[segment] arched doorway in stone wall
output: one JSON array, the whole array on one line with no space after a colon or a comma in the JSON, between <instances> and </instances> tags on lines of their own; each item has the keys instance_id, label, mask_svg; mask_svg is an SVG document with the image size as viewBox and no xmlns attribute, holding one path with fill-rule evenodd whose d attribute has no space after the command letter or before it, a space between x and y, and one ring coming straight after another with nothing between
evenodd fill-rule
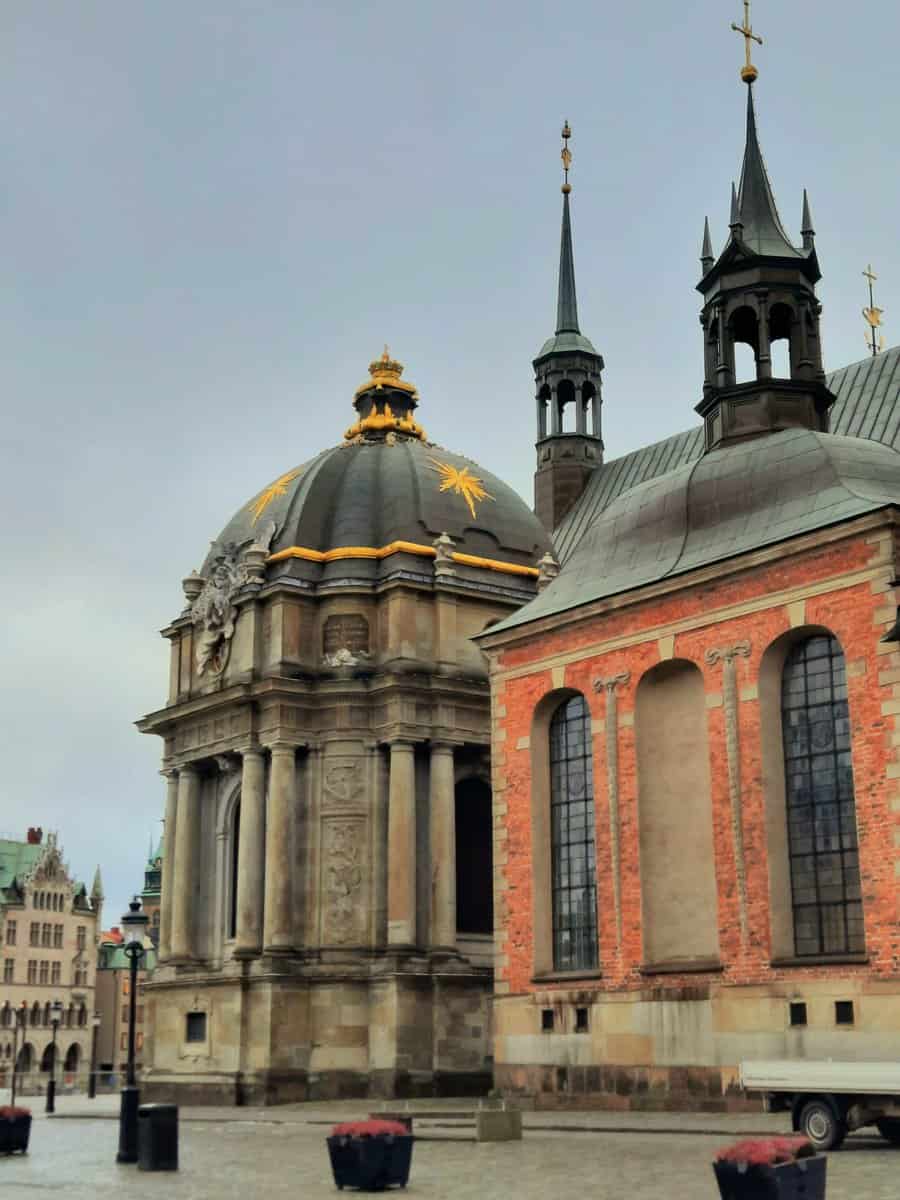
<instances>
[{"instance_id":1,"label":"arched doorway in stone wall","mask_svg":"<svg viewBox=\"0 0 900 1200\"><path fill-rule=\"evenodd\" d=\"M25 1043L21 1048L18 1053L16 1061L16 1069L17 1073L27 1073L33 1070L34 1064L34 1051L31 1043Z\"/></svg>"},{"instance_id":2,"label":"arched doorway in stone wall","mask_svg":"<svg viewBox=\"0 0 900 1200\"><path fill-rule=\"evenodd\" d=\"M42 1056L40 1069L43 1072L49 1073L53 1071L56 1057L56 1050L53 1043L49 1043L45 1048Z\"/></svg>"},{"instance_id":3,"label":"arched doorway in stone wall","mask_svg":"<svg viewBox=\"0 0 900 1200\"><path fill-rule=\"evenodd\" d=\"M67 1050L64 1061L64 1072L67 1074L73 1074L78 1071L80 1063L80 1046L76 1043L72 1043Z\"/></svg>"},{"instance_id":4,"label":"arched doorway in stone wall","mask_svg":"<svg viewBox=\"0 0 900 1200\"><path fill-rule=\"evenodd\" d=\"M483 965L492 965L493 933L493 841L492 798L490 786L484 779L474 776L458 781L455 791L456 840L456 899L458 942L461 951L474 961L483 961Z\"/></svg>"}]
</instances>

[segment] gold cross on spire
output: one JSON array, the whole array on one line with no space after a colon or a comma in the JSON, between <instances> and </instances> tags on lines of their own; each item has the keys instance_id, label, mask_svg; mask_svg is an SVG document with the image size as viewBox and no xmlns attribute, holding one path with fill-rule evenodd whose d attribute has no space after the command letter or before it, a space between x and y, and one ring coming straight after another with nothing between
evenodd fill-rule
<instances>
[{"instance_id":1,"label":"gold cross on spire","mask_svg":"<svg viewBox=\"0 0 900 1200\"><path fill-rule=\"evenodd\" d=\"M562 189L564 194L570 193L571 189L568 179L570 169L572 161L572 154L568 146L568 140L573 135L567 119L560 134L564 141L561 157L564 169L564 182Z\"/></svg>"},{"instance_id":2,"label":"gold cross on spire","mask_svg":"<svg viewBox=\"0 0 900 1200\"><path fill-rule=\"evenodd\" d=\"M881 320L884 310L875 305L874 294L874 282L878 279L870 263L867 268L862 274L868 280L869 296L869 306L862 310L865 321L869 327L869 331L866 335L866 343L873 357L878 355L885 347L885 338L877 332L882 324Z\"/></svg>"},{"instance_id":3,"label":"gold cross on spire","mask_svg":"<svg viewBox=\"0 0 900 1200\"><path fill-rule=\"evenodd\" d=\"M743 0L744 6L744 22L742 26L732 23L731 28L744 36L746 51L746 62L741 71L741 79L749 85L753 83L758 77L758 69L752 64L751 51L751 43L755 42L762 46L763 38L754 33L751 22L750 9L750 0Z\"/></svg>"}]
</instances>

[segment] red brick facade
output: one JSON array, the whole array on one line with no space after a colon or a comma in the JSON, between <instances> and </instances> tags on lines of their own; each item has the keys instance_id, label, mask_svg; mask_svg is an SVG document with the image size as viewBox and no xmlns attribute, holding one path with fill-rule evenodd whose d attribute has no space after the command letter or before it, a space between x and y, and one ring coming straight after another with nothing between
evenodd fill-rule
<instances>
[{"instance_id":1,"label":"red brick facade","mask_svg":"<svg viewBox=\"0 0 900 1200\"><path fill-rule=\"evenodd\" d=\"M548 1070L572 1048L559 1043L555 1057L534 1035L540 1005L601 1002L616 995L637 1001L698 999L712 1005L711 1030L731 1038L706 1064L720 1063L737 1048L746 1017L722 1018L717 1005L729 988L775 1005L746 1019L767 1038L785 1037L787 998L799 994L814 981L839 981L856 996L895 994L900 1008L900 651L879 641L895 619L895 541L883 514L736 563L609 601L486 639L492 659L494 721L496 989L498 1081L509 1086L550 1088ZM838 639L846 659L867 960L773 966L771 900L760 679L765 653L782 638L826 629ZM701 670L706 697L720 965L715 971L647 970L642 913L635 699L643 675L665 659L685 660ZM535 979L535 914L550 898L535 896L533 786L535 711L554 692L563 699L569 690L584 694L592 716L600 977ZM747 656L736 656L738 731L731 748L739 757L746 937L741 930L741 872L736 850L729 782L728 741L721 661L709 661L709 650L749 643ZM615 915L607 753L607 693L594 682L625 675L617 694L621 944ZM652 1038L620 1040L598 1033L591 1056L573 1042L585 1069L612 1062L629 1069L659 1067ZM886 1029L881 1009L859 1000L855 1034ZM704 1065L689 1048L686 1061L670 1046L664 1052L668 1069ZM584 1090L612 1090L601 1073L581 1075ZM716 1072L711 1094L725 1092L734 1074ZM509 1014L517 1036L505 1034L504 1008Z\"/></svg>"}]
</instances>

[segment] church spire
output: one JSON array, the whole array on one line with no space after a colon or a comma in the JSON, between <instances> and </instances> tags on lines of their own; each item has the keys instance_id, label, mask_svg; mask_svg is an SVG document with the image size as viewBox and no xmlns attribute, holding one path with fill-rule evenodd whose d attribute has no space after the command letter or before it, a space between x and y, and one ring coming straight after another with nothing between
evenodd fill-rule
<instances>
[{"instance_id":1,"label":"church spire","mask_svg":"<svg viewBox=\"0 0 900 1200\"><path fill-rule=\"evenodd\" d=\"M567 120L562 129L563 146L561 156L564 172L556 334L545 343L534 362L537 410L537 471L535 477L535 511L549 533L553 531L582 494L592 471L602 464L603 447L600 420L603 359L580 330L577 309L570 206L572 154L568 144L573 132Z\"/></svg>"},{"instance_id":2,"label":"church spire","mask_svg":"<svg viewBox=\"0 0 900 1200\"><path fill-rule=\"evenodd\" d=\"M564 168L565 179L562 186L563 204L559 273L558 280L558 300L556 333L580 333L578 321L573 249L569 197L572 189L568 178L572 160L572 155L567 144L572 132L567 120L562 129L564 144L561 156Z\"/></svg>"},{"instance_id":3,"label":"church spire","mask_svg":"<svg viewBox=\"0 0 900 1200\"><path fill-rule=\"evenodd\" d=\"M716 262L708 263L704 242L703 277L697 289L705 296L701 319L705 344L705 378L703 399L697 409L705 422L707 451L729 442L790 428L828 430L828 411L835 398L827 389L822 361L819 320L821 309L814 291L820 274L808 196L804 194L802 244L794 246L782 223L762 153L757 126L754 89L759 73L751 58L751 47L762 42L751 26L749 0L744 0L744 24L731 26L745 38L746 56L740 77L747 86L746 137L739 187L732 186L729 240ZM738 369L735 347L745 345L753 351L754 367L750 376ZM787 341L789 362L772 354L772 343ZM784 364L778 377L773 375L774 363Z\"/></svg>"}]
</instances>

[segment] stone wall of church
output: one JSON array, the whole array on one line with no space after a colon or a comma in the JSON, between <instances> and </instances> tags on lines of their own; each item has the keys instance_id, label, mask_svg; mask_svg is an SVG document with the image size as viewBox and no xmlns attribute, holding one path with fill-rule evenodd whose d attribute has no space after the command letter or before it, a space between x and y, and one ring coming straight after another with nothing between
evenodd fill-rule
<instances>
[{"instance_id":1,"label":"stone wall of church","mask_svg":"<svg viewBox=\"0 0 900 1200\"><path fill-rule=\"evenodd\" d=\"M900 885L900 651L879 640L896 618L894 528L879 515L755 555L753 559L602 603L492 648L496 964L495 1055L497 1085L539 1093L547 1104L590 1095L607 1104L737 1104L737 1064L745 1058L801 1055L864 1058L891 1056L900 1030ZM866 951L825 958L794 958L780 710L781 667L793 642L825 630L838 639L846 660ZM559 702L577 693L586 698L592 721L599 944L599 969L566 975L553 973L550 909L548 722ZM706 735L684 733L696 716L685 689L668 692L669 711L641 703L641 685L659 667L697 681ZM708 827L689 835L702 807L703 778L709 779ZM665 830L666 805L679 809L687 828ZM806 1003L807 1025L791 1027L790 1003ZM706 874L714 886L701 918L697 890ZM682 926L662 918L667 897ZM712 922L709 934L697 939L703 921Z\"/></svg>"}]
</instances>

